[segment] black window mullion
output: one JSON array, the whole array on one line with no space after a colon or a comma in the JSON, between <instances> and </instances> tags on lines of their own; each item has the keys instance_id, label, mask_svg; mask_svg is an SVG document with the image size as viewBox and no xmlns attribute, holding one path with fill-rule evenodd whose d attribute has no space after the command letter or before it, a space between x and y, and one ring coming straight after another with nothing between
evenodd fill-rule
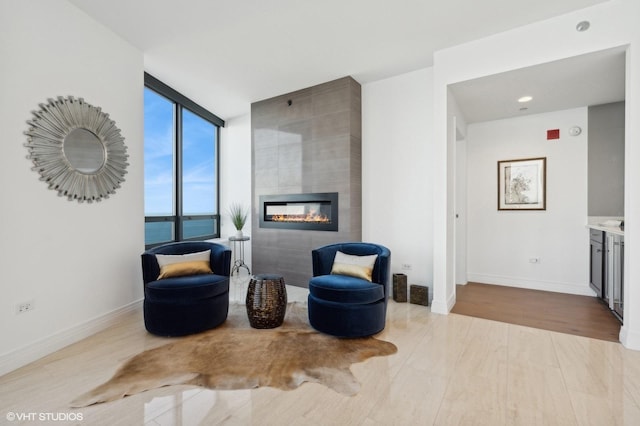
<instances>
[{"instance_id":1,"label":"black window mullion","mask_svg":"<svg viewBox=\"0 0 640 426\"><path fill-rule=\"evenodd\" d=\"M176 234L176 241L183 241L183 211L182 204L183 198L182 194L183 182L183 157L182 150L183 146L182 127L183 129L182 121L183 109L181 105L177 104L176 107L176 121L175 125L176 133L176 152L175 156L176 160L176 177L175 181L176 187L176 204L175 208L176 214L176 220L175 224Z\"/></svg>"},{"instance_id":2,"label":"black window mullion","mask_svg":"<svg viewBox=\"0 0 640 426\"><path fill-rule=\"evenodd\" d=\"M219 238L220 223L219 219L220 209L220 193L219 189L220 185L219 183L220 173L220 157L219 153L220 145L220 125L216 129L215 152L214 150L216 163L215 172L216 175L215 178L216 179L215 183L218 189L216 196L216 203L217 223L216 227L217 231L217 235Z\"/></svg>"}]
</instances>

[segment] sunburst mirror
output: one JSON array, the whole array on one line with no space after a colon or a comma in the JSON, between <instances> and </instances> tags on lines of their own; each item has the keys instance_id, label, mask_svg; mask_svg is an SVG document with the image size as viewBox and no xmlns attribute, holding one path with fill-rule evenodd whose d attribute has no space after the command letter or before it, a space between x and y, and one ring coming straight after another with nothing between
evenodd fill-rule
<instances>
[{"instance_id":1,"label":"sunburst mirror","mask_svg":"<svg viewBox=\"0 0 640 426\"><path fill-rule=\"evenodd\" d=\"M124 139L114 121L98 107L88 104L81 98L76 99L70 96L66 98L48 99L47 104L39 104L40 109L32 112L34 118L27 121L29 128L25 133L28 137L26 145L29 151L28 157L34 164L33 169L41 175L40 179L48 183L49 188L58 191L58 195L80 202L100 201L116 191L124 180L128 157Z\"/></svg>"}]
</instances>

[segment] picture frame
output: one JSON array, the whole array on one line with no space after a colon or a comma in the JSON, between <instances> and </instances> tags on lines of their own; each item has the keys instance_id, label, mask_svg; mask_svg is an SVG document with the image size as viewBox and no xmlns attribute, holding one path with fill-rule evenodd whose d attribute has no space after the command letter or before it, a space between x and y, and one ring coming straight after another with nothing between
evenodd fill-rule
<instances>
[{"instance_id":1,"label":"picture frame","mask_svg":"<svg viewBox=\"0 0 640 426\"><path fill-rule=\"evenodd\" d=\"M537 158L532 158L498 161L498 210L546 210L546 157L541 157Z\"/></svg>"}]
</instances>

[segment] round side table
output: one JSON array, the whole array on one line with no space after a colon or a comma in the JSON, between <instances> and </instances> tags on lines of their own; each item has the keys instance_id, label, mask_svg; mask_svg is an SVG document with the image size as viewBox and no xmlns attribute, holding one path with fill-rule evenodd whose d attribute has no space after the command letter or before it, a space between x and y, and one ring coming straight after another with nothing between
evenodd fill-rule
<instances>
[{"instance_id":1,"label":"round side table","mask_svg":"<svg viewBox=\"0 0 640 426\"><path fill-rule=\"evenodd\" d=\"M248 317L251 327L261 329L272 328L279 327L283 322L286 310L287 300L287 294L284 280L282 276L273 274L259 274L253 276L250 280L246 300L246 307Z\"/></svg>"},{"instance_id":2,"label":"round side table","mask_svg":"<svg viewBox=\"0 0 640 426\"><path fill-rule=\"evenodd\" d=\"M236 271L239 275L240 268L245 268L249 274L251 273L249 268L244 262L244 242L250 239L248 236L244 236L240 237L229 237L229 241L233 244L233 251L234 261L233 265L231 269L231 274L232 276Z\"/></svg>"}]
</instances>

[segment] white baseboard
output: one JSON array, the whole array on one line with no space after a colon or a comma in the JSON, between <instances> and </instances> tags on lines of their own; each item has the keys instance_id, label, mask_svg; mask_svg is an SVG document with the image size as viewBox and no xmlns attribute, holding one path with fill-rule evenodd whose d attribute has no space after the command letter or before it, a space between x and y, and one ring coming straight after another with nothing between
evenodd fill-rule
<instances>
[{"instance_id":1,"label":"white baseboard","mask_svg":"<svg viewBox=\"0 0 640 426\"><path fill-rule=\"evenodd\" d=\"M115 324L123 316L131 312L142 309L142 298L122 307L72 327L45 338L32 343L13 351L0 356L0 376L26 365L43 357L103 330Z\"/></svg>"},{"instance_id":2,"label":"white baseboard","mask_svg":"<svg viewBox=\"0 0 640 426\"><path fill-rule=\"evenodd\" d=\"M451 310L455 304L456 300L455 296L455 292L451 292L453 293L444 301L436 300L435 297L432 301L431 312L434 313L448 315Z\"/></svg>"},{"instance_id":3,"label":"white baseboard","mask_svg":"<svg viewBox=\"0 0 640 426\"><path fill-rule=\"evenodd\" d=\"M482 274L468 273L468 281L473 282L500 285L528 289L539 290L588 296L595 296L595 292L587 285L580 285L573 283L569 283L545 281L539 281L528 279L514 277L510 277Z\"/></svg>"},{"instance_id":4,"label":"white baseboard","mask_svg":"<svg viewBox=\"0 0 640 426\"><path fill-rule=\"evenodd\" d=\"M627 325L623 325L620 330L619 339L622 344L625 348L633 350L640 351L640 333L633 330L629 330L629 328Z\"/></svg>"}]
</instances>

